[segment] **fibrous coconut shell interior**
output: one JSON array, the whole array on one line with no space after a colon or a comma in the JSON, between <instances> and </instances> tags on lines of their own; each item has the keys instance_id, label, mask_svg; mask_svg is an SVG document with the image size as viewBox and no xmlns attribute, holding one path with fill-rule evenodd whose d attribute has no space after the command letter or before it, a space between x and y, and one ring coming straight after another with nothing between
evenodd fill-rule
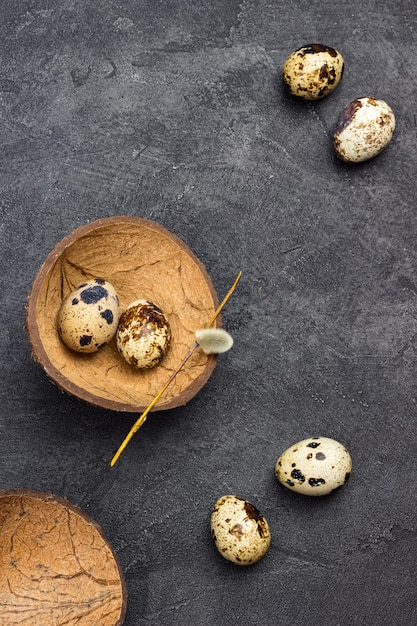
<instances>
[{"instance_id":1,"label":"fibrous coconut shell interior","mask_svg":"<svg viewBox=\"0 0 417 626\"><path fill-rule=\"evenodd\" d=\"M183 241L155 222L139 218L121 216L99 220L79 228L59 243L41 267L35 280L28 300L27 327L34 357L44 368L50 378L67 391L93 404L120 411L141 411L150 403L180 363L195 341L195 331L208 325L217 307L217 297L210 278L204 267ZM122 311L134 300L146 299L160 307L170 322L172 334L171 349L156 368L138 370L129 365L117 351L115 339L95 353L89 354L78 353L67 348L60 338L57 327L57 316L63 299L80 284L93 278L102 278L113 284L118 294ZM177 376L155 407L159 410L182 405L189 401L207 381L216 364L216 357L197 350Z\"/></svg>"},{"instance_id":2,"label":"fibrous coconut shell interior","mask_svg":"<svg viewBox=\"0 0 417 626\"><path fill-rule=\"evenodd\" d=\"M0 491L0 604L1 610L0 623L9 626L97 626L118 626L124 623L127 600L126 586L120 566L113 550L105 538L100 527L77 507L64 499L48 494L23 490Z\"/></svg>"}]
</instances>

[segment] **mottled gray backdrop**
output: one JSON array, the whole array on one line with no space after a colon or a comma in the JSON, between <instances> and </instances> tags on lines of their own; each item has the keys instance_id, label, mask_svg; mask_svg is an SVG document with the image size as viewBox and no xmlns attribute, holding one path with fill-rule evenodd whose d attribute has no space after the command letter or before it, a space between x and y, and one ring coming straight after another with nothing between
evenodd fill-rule
<instances>
[{"instance_id":1,"label":"mottled gray backdrop","mask_svg":"<svg viewBox=\"0 0 417 626\"><path fill-rule=\"evenodd\" d=\"M200 626L249 624L259 626L414 626L417 622L416 502L417 201L417 6L413 0L332 2L328 0L2 0L0 10L0 243L1 247L0 488L25 487L54 493L74 501L102 526L124 568L129 594L126 626ZM186 407L152 415L112 470L108 463L136 416L97 409L60 392L33 361L24 326L26 299L39 266L56 243L76 227L101 217L121 214L153 219L181 237L205 264L221 299L240 269L243 278L223 314L223 324L236 340L233 349L221 357L209 382ZM273 471L276 458L287 446L310 435L325 435L343 441L353 456L353 474L347 486L330 497L309 499L287 491L276 482ZM273 538L269 554L253 568L239 568L222 559L213 546L209 531L210 510L216 499L230 492L244 497L259 507L269 521ZM376 159L357 166L344 165L333 156L332 134L337 115L348 102L366 94L385 99L395 111L397 126L392 144ZM284 94L280 79L281 66L290 52L307 43L323 43L337 48L345 58L345 73L337 91L318 103L298 103Z\"/></svg>"}]
</instances>

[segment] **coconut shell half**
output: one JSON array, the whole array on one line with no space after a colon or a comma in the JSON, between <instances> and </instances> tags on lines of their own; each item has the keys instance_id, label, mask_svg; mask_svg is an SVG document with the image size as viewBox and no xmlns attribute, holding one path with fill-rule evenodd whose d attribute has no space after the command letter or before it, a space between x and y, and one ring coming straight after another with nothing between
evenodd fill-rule
<instances>
[{"instance_id":1,"label":"coconut shell half","mask_svg":"<svg viewBox=\"0 0 417 626\"><path fill-rule=\"evenodd\" d=\"M126 611L127 595L124 577L116 556L100 527L76 506L64 499L53 495L26 490L0 490L0 526L1 530L0 553L0 625L11 626L97 626L120 626L124 621Z\"/></svg>"},{"instance_id":2,"label":"coconut shell half","mask_svg":"<svg viewBox=\"0 0 417 626\"><path fill-rule=\"evenodd\" d=\"M98 220L78 228L58 243L43 263L35 279L28 299L27 314L27 329L34 359L41 365L49 377L62 389L94 405L117 411L136 412L144 410L164 385L195 341L194 332L208 325L218 305L217 297L211 280L204 266L183 241L155 222L141 218L118 216ZM155 303L168 318L172 334L171 349L160 364L153 369L139 370L132 367L118 353L115 339L95 353L85 354L72 351L61 340L57 327L57 317L63 299L82 283L93 278L102 278L112 283L118 294L122 311L134 300L144 299ZM154 410L168 409L186 404L204 385L214 370L217 360L215 355L207 355L197 349L155 406Z\"/></svg>"}]
</instances>

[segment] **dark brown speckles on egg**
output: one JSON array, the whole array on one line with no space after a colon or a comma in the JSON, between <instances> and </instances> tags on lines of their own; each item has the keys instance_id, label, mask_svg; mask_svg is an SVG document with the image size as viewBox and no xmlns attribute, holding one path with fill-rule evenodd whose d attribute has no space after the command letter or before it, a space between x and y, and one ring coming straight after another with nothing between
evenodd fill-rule
<instances>
[{"instance_id":1,"label":"dark brown speckles on egg","mask_svg":"<svg viewBox=\"0 0 417 626\"><path fill-rule=\"evenodd\" d=\"M302 483L305 481L305 477L303 473L298 469L293 469L291 473L291 478L301 483Z\"/></svg>"},{"instance_id":2,"label":"dark brown speckles on egg","mask_svg":"<svg viewBox=\"0 0 417 626\"><path fill-rule=\"evenodd\" d=\"M231 528L229 529L229 533L235 536L240 541L242 538L244 534L243 526L240 524L236 524Z\"/></svg>"},{"instance_id":3,"label":"dark brown speckles on egg","mask_svg":"<svg viewBox=\"0 0 417 626\"><path fill-rule=\"evenodd\" d=\"M80 292L80 299L86 304L95 304L101 300L107 298L109 292L101 285L94 285L87 287Z\"/></svg>"},{"instance_id":4,"label":"dark brown speckles on egg","mask_svg":"<svg viewBox=\"0 0 417 626\"><path fill-rule=\"evenodd\" d=\"M249 519L252 519L258 522L259 521L264 519L263 516L257 508L249 502L245 501L244 502L244 508L247 515Z\"/></svg>"},{"instance_id":5,"label":"dark brown speckles on egg","mask_svg":"<svg viewBox=\"0 0 417 626\"><path fill-rule=\"evenodd\" d=\"M355 99L347 105L339 115L336 124L335 129L335 133L339 134L345 129L347 125L351 123L354 118L356 111L362 107L362 101L359 99Z\"/></svg>"},{"instance_id":6,"label":"dark brown speckles on egg","mask_svg":"<svg viewBox=\"0 0 417 626\"><path fill-rule=\"evenodd\" d=\"M79 340L80 346L84 347L90 345L92 342L92 336L90 335L82 335Z\"/></svg>"},{"instance_id":7,"label":"dark brown speckles on egg","mask_svg":"<svg viewBox=\"0 0 417 626\"><path fill-rule=\"evenodd\" d=\"M112 310L108 309L104 310L105 311L100 312L101 317L110 325L113 323L114 319L114 315Z\"/></svg>"},{"instance_id":8,"label":"dark brown speckles on egg","mask_svg":"<svg viewBox=\"0 0 417 626\"><path fill-rule=\"evenodd\" d=\"M310 44L302 47L303 54L309 54L326 53L333 58L337 58L338 52L334 48L321 44Z\"/></svg>"},{"instance_id":9,"label":"dark brown speckles on egg","mask_svg":"<svg viewBox=\"0 0 417 626\"><path fill-rule=\"evenodd\" d=\"M245 501L244 506L246 512L249 519L254 520L257 524L258 532L261 538L263 538L270 533L266 523L265 519L261 512L253 505L249 502Z\"/></svg>"},{"instance_id":10,"label":"dark brown speckles on egg","mask_svg":"<svg viewBox=\"0 0 417 626\"><path fill-rule=\"evenodd\" d=\"M326 484L326 482L323 478L319 478L311 477L310 479L309 477L308 484L312 487L318 487L318 486Z\"/></svg>"}]
</instances>

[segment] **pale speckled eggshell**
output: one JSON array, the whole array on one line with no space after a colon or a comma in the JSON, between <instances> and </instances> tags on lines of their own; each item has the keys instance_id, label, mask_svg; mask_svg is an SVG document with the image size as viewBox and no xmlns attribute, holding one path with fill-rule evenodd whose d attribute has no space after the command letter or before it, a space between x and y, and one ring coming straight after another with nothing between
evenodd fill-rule
<instances>
[{"instance_id":1,"label":"pale speckled eggshell","mask_svg":"<svg viewBox=\"0 0 417 626\"><path fill-rule=\"evenodd\" d=\"M62 303L59 312L57 321L59 334L66 345L73 350L82 353L92 353L108 343L115 335L119 319L119 301L115 288L104 279L96 278L82 283L67 296Z\"/></svg>"},{"instance_id":2,"label":"pale speckled eggshell","mask_svg":"<svg viewBox=\"0 0 417 626\"><path fill-rule=\"evenodd\" d=\"M314 496L326 495L345 484L350 476L352 468L352 460L349 452L342 444L333 439L325 437L311 437L295 444L283 452L276 462L275 469L275 474L280 483L289 489L305 495Z\"/></svg>"},{"instance_id":3,"label":"pale speckled eggshell","mask_svg":"<svg viewBox=\"0 0 417 626\"><path fill-rule=\"evenodd\" d=\"M282 70L282 78L287 91L291 94L306 100L320 100L335 90L342 78L344 67L344 60L340 52L329 46L321 44L309 44L296 50L289 55L285 61Z\"/></svg>"},{"instance_id":4,"label":"pale speckled eggshell","mask_svg":"<svg viewBox=\"0 0 417 626\"><path fill-rule=\"evenodd\" d=\"M155 304L146 300L140 299L132 302L121 314L116 336L117 349L127 362L135 368L154 368L169 351L171 340L171 330L168 320L160 308Z\"/></svg>"},{"instance_id":5,"label":"pale speckled eggshell","mask_svg":"<svg viewBox=\"0 0 417 626\"><path fill-rule=\"evenodd\" d=\"M390 106L383 100L370 96L364 96L349 103L338 116L333 136L334 148L338 157L345 162L354 163L366 161L376 156L386 148L391 141L395 128L395 116Z\"/></svg>"},{"instance_id":6,"label":"pale speckled eggshell","mask_svg":"<svg viewBox=\"0 0 417 626\"><path fill-rule=\"evenodd\" d=\"M217 500L212 510L211 517L211 534L215 545L220 554L226 559L238 565L244 566L256 563L267 553L271 540L269 525L264 517L256 507L246 500L234 495L225 495Z\"/></svg>"}]
</instances>

